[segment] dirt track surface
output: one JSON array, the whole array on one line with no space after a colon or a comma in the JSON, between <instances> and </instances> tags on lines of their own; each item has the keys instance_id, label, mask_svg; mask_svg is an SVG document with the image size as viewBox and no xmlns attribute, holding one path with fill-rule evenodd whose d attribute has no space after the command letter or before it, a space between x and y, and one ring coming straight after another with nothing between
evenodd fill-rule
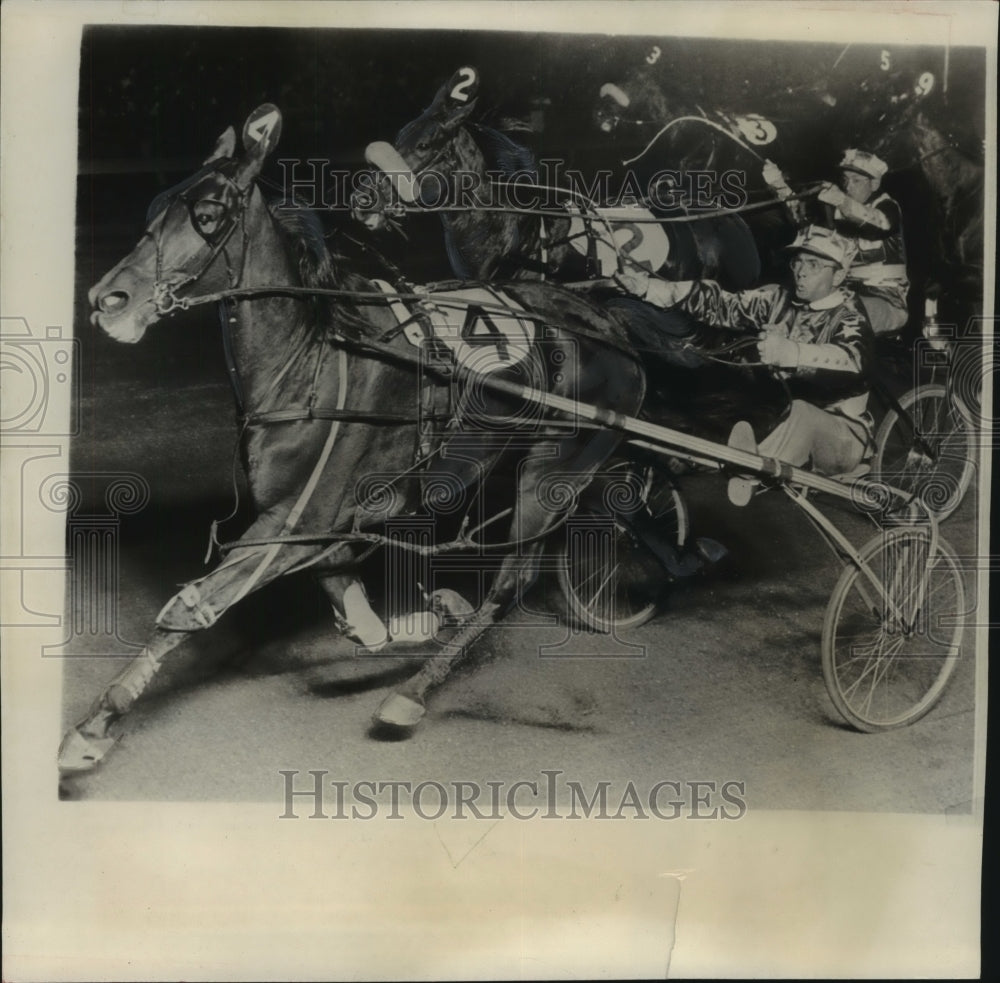
<instances>
[{"instance_id":1,"label":"dirt track surface","mask_svg":"<svg viewBox=\"0 0 1000 983\"><path fill-rule=\"evenodd\" d=\"M603 635L572 633L552 616L561 606L551 573L543 576L524 606L479 645L475 670L461 673L438 692L421 727L409 741L382 741L370 732L370 716L395 682L414 667L384 656L357 658L350 643L337 634L324 596L304 574L271 586L177 649L149 693L131 713L120 745L97 772L64 781L61 794L72 799L194 801L283 801L281 770L327 770L331 779L387 781L540 781L543 770L557 769L589 789L601 781L647 789L661 781L744 781L749 808L943 813L971 809L975 680L971 638L944 699L928 717L908 728L877 735L858 734L841 723L824 689L819 653L823 613L840 569L802 516L775 490L759 496L744 510L729 505L721 478L702 473L682 479L696 533L716 537L732 551L724 567L673 592L661 616L614 642ZM200 574L209 522L226 514L233 430L231 397L219 384L189 388L179 395L164 384L102 385L99 403L83 406L89 437L76 468L137 471L149 479L154 496L147 509L121 523L118 616L120 637L140 643L175 586ZM72 657L65 660L65 725L82 716L100 689L123 664L120 659ZM961 556L975 553L975 495L971 495L942 530ZM832 505L830 513L857 544L875 533L861 518Z\"/></svg>"}]
</instances>

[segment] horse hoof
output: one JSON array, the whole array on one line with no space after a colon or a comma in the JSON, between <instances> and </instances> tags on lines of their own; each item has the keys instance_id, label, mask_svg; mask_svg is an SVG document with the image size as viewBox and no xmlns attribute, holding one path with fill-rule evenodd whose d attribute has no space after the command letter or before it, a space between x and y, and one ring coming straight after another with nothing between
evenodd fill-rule
<instances>
[{"instance_id":1,"label":"horse hoof","mask_svg":"<svg viewBox=\"0 0 1000 983\"><path fill-rule=\"evenodd\" d=\"M375 723L402 729L411 729L417 725L426 713L425 707L420 703L401 694L395 693L387 697L379 707L374 716Z\"/></svg>"},{"instance_id":2,"label":"horse hoof","mask_svg":"<svg viewBox=\"0 0 1000 983\"><path fill-rule=\"evenodd\" d=\"M67 775L87 772L97 767L117 742L118 738L112 737L97 738L84 736L78 729L72 728L64 738L60 746L58 756L58 765L60 773Z\"/></svg>"}]
</instances>

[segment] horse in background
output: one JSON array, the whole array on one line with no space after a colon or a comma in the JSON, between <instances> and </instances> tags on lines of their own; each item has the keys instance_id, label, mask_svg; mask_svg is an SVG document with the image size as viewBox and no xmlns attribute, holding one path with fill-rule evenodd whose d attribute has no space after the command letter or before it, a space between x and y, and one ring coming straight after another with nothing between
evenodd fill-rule
<instances>
[{"instance_id":1,"label":"horse in background","mask_svg":"<svg viewBox=\"0 0 1000 983\"><path fill-rule=\"evenodd\" d=\"M873 152L882 157L896 174L918 172L930 190L931 214L919 216L923 234L931 233L927 294L939 297L939 316L946 321L963 322L970 316L981 313L984 266L984 219L985 199L984 146L981 136L968 129L961 131L954 125L956 114L930 72L921 72L911 87L886 100L887 107L868 127Z\"/></svg>"},{"instance_id":2,"label":"horse in background","mask_svg":"<svg viewBox=\"0 0 1000 983\"><path fill-rule=\"evenodd\" d=\"M818 84L771 95L743 85L726 96L734 108L722 109L687 91L655 44L642 62L633 66L618 79L602 83L597 92L592 122L618 154L620 165L634 172L641 183L665 168L672 168L699 181L709 180L716 186L738 174L748 208L741 216L749 227L759 250L765 280L779 279L785 270L780 249L794 239L795 225L762 178L765 160L773 160L792 181L799 185L828 177L835 130L831 122L836 101Z\"/></svg>"},{"instance_id":3,"label":"horse in background","mask_svg":"<svg viewBox=\"0 0 1000 983\"><path fill-rule=\"evenodd\" d=\"M654 209L630 207L595 209L588 205L570 217L551 213L551 189L536 186L532 162L508 136L474 124L479 75L473 68L461 68L437 93L427 110L401 130L394 144L371 143L365 154L378 171L372 178L373 194L355 202L355 216L371 230L385 229L394 204L419 208L441 192L444 179L449 195L463 188L487 188L486 207L445 207L441 214L452 269L461 279L492 280L508 275L569 281L615 312L646 365L651 382L645 413L662 425L724 442L737 419L750 419L762 428L773 424L785 402L785 391L746 359L748 350L735 352L726 333L700 324L681 311L660 312L652 324L648 304L625 297L605 283L621 268L638 267L672 280L713 278L732 291L757 285L761 271L757 245L746 222L737 214L686 221L659 221ZM509 193L550 197L543 215L525 199L507 209L503 188L489 183L491 158L508 181ZM682 206L659 210L660 218L689 218Z\"/></svg>"},{"instance_id":4,"label":"horse in background","mask_svg":"<svg viewBox=\"0 0 1000 983\"><path fill-rule=\"evenodd\" d=\"M635 175L616 175L609 185L620 192L610 204L572 188L542 184L534 154L505 134L474 121L480 76L474 68L462 67L438 91L425 112L401 129L392 145L380 141L369 145L365 155L372 168L368 188L352 199L354 216L372 230L386 229L394 210L430 208L440 211L450 265L457 278L480 280L545 277L571 281L611 275L628 263L671 279L715 278L731 289L748 288L760 278L760 263L755 241L741 217L726 214L698 219L697 211L688 208L668 175L653 189L635 184Z\"/></svg>"},{"instance_id":5,"label":"horse in background","mask_svg":"<svg viewBox=\"0 0 1000 983\"><path fill-rule=\"evenodd\" d=\"M568 517L577 496L620 442L616 431L545 418L516 395L497 394L488 381L514 383L628 414L637 413L645 390L643 370L614 319L585 299L548 283L519 283L495 290L425 294L419 314L398 313L403 300L387 286L355 275L328 252L322 232L308 213L267 202L257 177L281 132L281 113L269 103L253 112L242 130L245 152L237 156L233 128L224 132L206 166L153 208L145 231L135 248L91 289L92 321L118 342L133 344L166 315L200 304L222 304L227 351L242 419L241 448L256 519L211 571L184 586L166 603L141 654L107 684L88 715L67 733L59 753L63 772L89 771L111 751L119 723L156 677L165 656L191 633L210 627L237 602L289 572L311 568L330 599L338 627L370 651L388 642L385 624L371 608L355 570L362 557L379 545L393 546L379 530L393 517L425 513L470 519L483 477L509 461L513 502L498 572L474 611L461 617L452 636L437 646L419 672L386 699L375 716L379 724L408 730L424 715L426 698L487 628L504 616L534 580L544 539ZM459 401L447 441L426 449L421 405L430 383L435 407L444 393ZM444 318L445 327L425 338L430 349L451 352L437 375L413 348L416 324Z\"/></svg>"}]
</instances>

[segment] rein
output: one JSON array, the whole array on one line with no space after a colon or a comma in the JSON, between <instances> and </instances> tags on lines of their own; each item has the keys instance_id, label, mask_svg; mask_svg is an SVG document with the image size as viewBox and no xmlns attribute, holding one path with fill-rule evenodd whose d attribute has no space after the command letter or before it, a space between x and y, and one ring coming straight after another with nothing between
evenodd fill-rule
<instances>
[{"instance_id":1,"label":"rein","mask_svg":"<svg viewBox=\"0 0 1000 983\"><path fill-rule=\"evenodd\" d=\"M716 130L726 136L763 164L764 159L759 153L725 127L703 116L688 115L675 118L664 125L651 139L643 150L633 157L622 161L623 165L631 164L641 159L664 133L673 127L684 122L697 122Z\"/></svg>"}]
</instances>

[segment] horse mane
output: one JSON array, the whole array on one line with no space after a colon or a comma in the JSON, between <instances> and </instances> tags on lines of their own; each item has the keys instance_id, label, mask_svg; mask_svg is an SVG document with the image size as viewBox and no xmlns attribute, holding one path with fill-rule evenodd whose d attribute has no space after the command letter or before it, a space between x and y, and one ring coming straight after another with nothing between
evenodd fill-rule
<instances>
[{"instance_id":1,"label":"horse mane","mask_svg":"<svg viewBox=\"0 0 1000 983\"><path fill-rule=\"evenodd\" d=\"M985 166L983 142L979 139L969 125L962 125L961 120L957 128L953 126L952 121L942 118L934 107L922 107L914 116L912 125L933 133L952 150L971 164L981 168Z\"/></svg>"},{"instance_id":2,"label":"horse mane","mask_svg":"<svg viewBox=\"0 0 1000 983\"><path fill-rule=\"evenodd\" d=\"M336 260L327 247L324 227L314 211L293 199L290 205L284 200L275 200L268 203L269 211L296 259L301 280L304 287L332 288L338 280Z\"/></svg>"},{"instance_id":3,"label":"horse mane","mask_svg":"<svg viewBox=\"0 0 1000 983\"><path fill-rule=\"evenodd\" d=\"M366 277L347 268L347 256L328 249L325 228L314 210L293 201L291 207L281 198L268 203L268 207L283 238L297 260L302 285L307 288L330 289L368 294L375 288ZM316 295L314 299L313 333L316 339L325 338L333 331L355 338L371 336L376 326L358 310L359 300L340 296Z\"/></svg>"},{"instance_id":4,"label":"horse mane","mask_svg":"<svg viewBox=\"0 0 1000 983\"><path fill-rule=\"evenodd\" d=\"M534 175L538 169L533 151L498 130L480 123L472 123L467 125L486 160L488 169L496 169L507 176L522 172Z\"/></svg>"}]
</instances>

